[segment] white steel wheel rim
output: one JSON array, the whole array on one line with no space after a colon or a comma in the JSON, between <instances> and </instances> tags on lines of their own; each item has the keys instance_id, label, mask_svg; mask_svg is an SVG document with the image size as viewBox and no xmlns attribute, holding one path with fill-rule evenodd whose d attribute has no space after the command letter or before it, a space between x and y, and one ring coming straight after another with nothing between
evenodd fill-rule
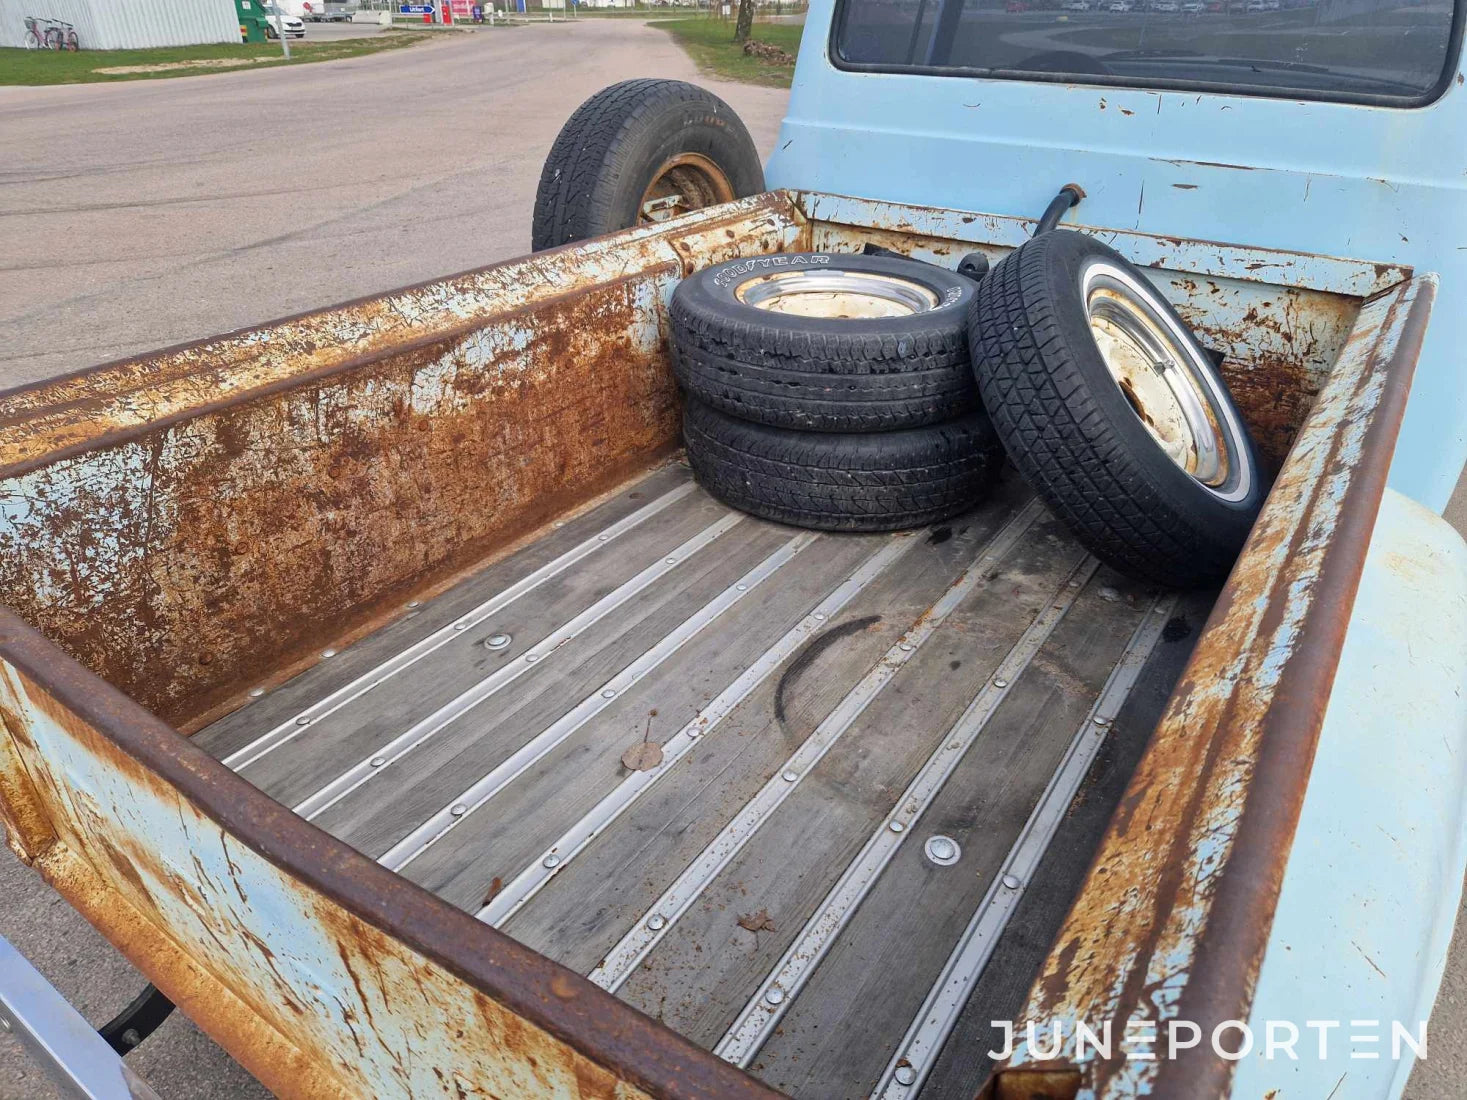
<instances>
[{"instance_id":1,"label":"white steel wheel rim","mask_svg":"<svg viewBox=\"0 0 1467 1100\"><path fill-rule=\"evenodd\" d=\"M746 305L772 313L815 319L876 319L905 317L931 310L938 306L940 298L933 290L913 280L879 273L835 269L831 270L778 272L754 277L739 284L734 291L736 299Z\"/></svg>"},{"instance_id":2,"label":"white steel wheel rim","mask_svg":"<svg viewBox=\"0 0 1467 1100\"><path fill-rule=\"evenodd\" d=\"M1193 480L1224 501L1245 499L1253 488L1254 474L1240 424L1209 363L1190 335L1176 323L1149 284L1144 286L1128 270L1100 259L1085 266L1080 280L1087 324L1104 366L1136 417L1166 456Z\"/></svg>"}]
</instances>

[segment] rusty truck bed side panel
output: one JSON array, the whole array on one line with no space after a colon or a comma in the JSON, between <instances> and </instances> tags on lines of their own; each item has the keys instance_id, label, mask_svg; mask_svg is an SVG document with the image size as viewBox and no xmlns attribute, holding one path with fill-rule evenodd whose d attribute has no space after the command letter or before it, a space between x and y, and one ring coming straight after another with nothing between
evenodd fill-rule
<instances>
[{"instance_id":1,"label":"rusty truck bed side panel","mask_svg":"<svg viewBox=\"0 0 1467 1100\"><path fill-rule=\"evenodd\" d=\"M1120 1042L1127 1025L1156 1037L1172 1019L1194 1022L1208 1038L1222 1021L1247 1019L1335 670L1435 290L1435 278L1427 275L1379 294L1364 305L1330 378L1321 391L1096 855L1091 871L1030 994L1018 1032L1032 1021L1046 1050L1054 1020L1064 1026L1066 1043L1057 1058L1041 1060L1022 1043L990 1084L994 1098L1225 1095L1235 1062L1217 1056L1207 1041L1173 1059L1129 1059ZM1109 1024L1116 1041L1108 1057L1077 1054L1076 1025L1083 1022L1097 1034Z\"/></svg>"},{"instance_id":2,"label":"rusty truck bed side panel","mask_svg":"<svg viewBox=\"0 0 1467 1100\"><path fill-rule=\"evenodd\" d=\"M377 609L488 554L666 454L678 440L678 404L663 342L663 300L686 271L740 251L771 252L800 246L804 222L787 195L771 193L656 227L630 231L8 393L0 407L0 591L19 614L109 682L175 725L183 726L267 672L364 622Z\"/></svg>"},{"instance_id":3,"label":"rusty truck bed side panel","mask_svg":"<svg viewBox=\"0 0 1467 1100\"><path fill-rule=\"evenodd\" d=\"M11 844L262 1080L282 1096L377 1096L756 1097L774 1094L568 971L361 856L271 800L70 659L8 611L0 611L0 691L6 815Z\"/></svg>"}]
</instances>

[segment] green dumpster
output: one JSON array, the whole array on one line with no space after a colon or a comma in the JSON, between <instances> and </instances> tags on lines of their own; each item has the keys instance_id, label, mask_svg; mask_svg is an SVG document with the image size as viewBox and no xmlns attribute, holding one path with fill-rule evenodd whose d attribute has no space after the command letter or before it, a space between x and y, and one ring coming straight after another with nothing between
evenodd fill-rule
<instances>
[{"instance_id":1,"label":"green dumpster","mask_svg":"<svg viewBox=\"0 0 1467 1100\"><path fill-rule=\"evenodd\" d=\"M235 0L239 22L242 42L248 43L266 41L265 29L268 17L262 0Z\"/></svg>"}]
</instances>

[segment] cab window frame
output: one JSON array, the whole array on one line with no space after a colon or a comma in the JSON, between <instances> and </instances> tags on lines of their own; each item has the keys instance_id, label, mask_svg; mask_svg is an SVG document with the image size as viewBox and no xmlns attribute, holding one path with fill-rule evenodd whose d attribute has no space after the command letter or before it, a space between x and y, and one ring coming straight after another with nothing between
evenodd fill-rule
<instances>
[{"instance_id":1,"label":"cab window frame","mask_svg":"<svg viewBox=\"0 0 1467 1100\"><path fill-rule=\"evenodd\" d=\"M1457 80L1463 42L1464 19L1467 15L1467 0L1454 0L1448 43L1441 72L1433 86L1416 95L1294 88L1280 85L1252 85L1221 81L1167 78L1142 78L1091 73L1050 72L952 65L852 61L842 56L841 45L850 11L864 0L837 0L826 49L829 61L836 70L857 73L890 74L1090 86L1097 88L1215 94L1263 99L1317 102L1344 105L1406 109L1426 108L1441 99ZM939 18L944 6L943 0L934 0Z\"/></svg>"}]
</instances>

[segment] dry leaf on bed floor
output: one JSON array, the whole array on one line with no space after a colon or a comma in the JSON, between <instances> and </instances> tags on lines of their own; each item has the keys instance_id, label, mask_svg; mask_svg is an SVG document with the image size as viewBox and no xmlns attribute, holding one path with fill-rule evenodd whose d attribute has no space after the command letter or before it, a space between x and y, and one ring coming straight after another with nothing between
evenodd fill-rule
<instances>
[{"instance_id":1,"label":"dry leaf on bed floor","mask_svg":"<svg viewBox=\"0 0 1467 1100\"><path fill-rule=\"evenodd\" d=\"M659 744L651 742L640 742L627 750L621 758L622 765L629 770L637 772L655 769L663 762L663 750Z\"/></svg>"},{"instance_id":2,"label":"dry leaf on bed floor","mask_svg":"<svg viewBox=\"0 0 1467 1100\"><path fill-rule=\"evenodd\" d=\"M737 923L741 927L752 932L767 931L776 931L776 926L765 908L755 913L740 916Z\"/></svg>"}]
</instances>

